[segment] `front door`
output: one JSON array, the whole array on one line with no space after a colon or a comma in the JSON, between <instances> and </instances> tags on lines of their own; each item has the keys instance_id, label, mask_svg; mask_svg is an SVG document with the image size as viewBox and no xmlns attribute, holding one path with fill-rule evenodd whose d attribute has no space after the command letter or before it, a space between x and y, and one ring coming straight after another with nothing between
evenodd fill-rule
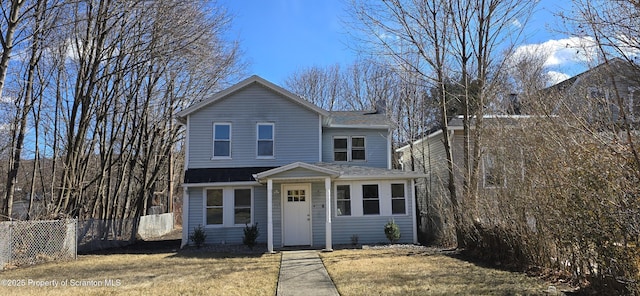
<instances>
[{"instance_id":1,"label":"front door","mask_svg":"<svg viewBox=\"0 0 640 296\"><path fill-rule=\"evenodd\" d=\"M311 214L310 210L311 194L311 188L310 184L292 184L283 186L283 244L286 246L292 246L311 245Z\"/></svg>"}]
</instances>

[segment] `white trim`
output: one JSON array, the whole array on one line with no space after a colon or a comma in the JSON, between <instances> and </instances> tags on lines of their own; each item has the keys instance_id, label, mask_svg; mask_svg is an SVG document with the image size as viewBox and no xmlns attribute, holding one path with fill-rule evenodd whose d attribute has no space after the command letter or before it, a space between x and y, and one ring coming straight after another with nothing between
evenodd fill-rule
<instances>
[{"instance_id":1,"label":"white trim","mask_svg":"<svg viewBox=\"0 0 640 296\"><path fill-rule=\"evenodd\" d=\"M190 144L189 146L190 138L190 126L191 128L190 121L190 116L188 116L186 120L186 124L185 153L185 157L183 170L186 172L189 167L189 159L190 155L189 150Z\"/></svg>"},{"instance_id":2,"label":"white trim","mask_svg":"<svg viewBox=\"0 0 640 296\"><path fill-rule=\"evenodd\" d=\"M183 190L183 210L182 208L183 214L183 220L182 225L183 223L181 248L187 245L188 245L188 234L190 226L189 221L189 204L190 202L189 197L189 193L188 188L184 187Z\"/></svg>"},{"instance_id":3,"label":"white trim","mask_svg":"<svg viewBox=\"0 0 640 296\"><path fill-rule=\"evenodd\" d=\"M275 140L275 123L273 122L257 122L256 125L256 135L255 139L256 143L256 159L275 159L275 149L276 145ZM262 156L258 154L259 152L259 146L258 142L260 141L259 136L259 126L261 126L262 125L266 126L270 125L272 129L271 128L272 136L271 134L272 150L272 155L266 155Z\"/></svg>"},{"instance_id":4,"label":"white trim","mask_svg":"<svg viewBox=\"0 0 640 296\"><path fill-rule=\"evenodd\" d=\"M442 133L442 129L438 129L438 130L428 135L427 136L413 142L413 144L414 146L419 144L425 141ZM406 145L404 146L399 148L394 151L396 152L402 152L405 150L409 149L411 145Z\"/></svg>"},{"instance_id":5,"label":"white trim","mask_svg":"<svg viewBox=\"0 0 640 296\"><path fill-rule=\"evenodd\" d=\"M387 169L392 169L392 159L394 158L393 155L394 151L392 149L392 143L391 139L392 137L392 133L390 129L389 128L387 135L387 151L386 155L388 159L387 160Z\"/></svg>"},{"instance_id":6,"label":"white trim","mask_svg":"<svg viewBox=\"0 0 640 296\"><path fill-rule=\"evenodd\" d=\"M408 215L408 204L409 206L408 197L407 183L406 181L402 182L396 182L391 181L389 184L391 194L390 197L391 205L390 209L392 217L393 216L404 216ZM394 199L393 192L393 185L402 185L403 187L403 195L402 199L404 199L404 212L402 213L393 213L393 203ZM401 199L396 197L395 199Z\"/></svg>"},{"instance_id":7,"label":"white trim","mask_svg":"<svg viewBox=\"0 0 640 296\"><path fill-rule=\"evenodd\" d=\"M325 247L324 251L332 251L332 231L331 196L331 180L328 176L325 179L325 214L326 218L325 225ZM313 235L311 239L313 242Z\"/></svg>"},{"instance_id":8,"label":"white trim","mask_svg":"<svg viewBox=\"0 0 640 296\"><path fill-rule=\"evenodd\" d=\"M279 167L266 171L256 174L254 174L254 178L258 180L270 177L270 176L290 170L298 168L302 168L317 172L326 174L337 177L340 173L337 171L332 170L306 163L302 162L297 162Z\"/></svg>"},{"instance_id":9,"label":"white trim","mask_svg":"<svg viewBox=\"0 0 640 296\"><path fill-rule=\"evenodd\" d=\"M332 161L336 163L363 163L367 162L367 150L368 152L367 143L367 136L355 135L346 136L344 135L337 135L332 137L331 146L332 144ZM336 139L346 139L347 144L346 151L346 161L340 161L336 160L335 155L336 151L335 142ZM362 138L364 141L364 159L358 159L354 160L353 157L353 138ZM343 151L338 151L341 152Z\"/></svg>"},{"instance_id":10,"label":"white trim","mask_svg":"<svg viewBox=\"0 0 640 296\"><path fill-rule=\"evenodd\" d=\"M227 228L234 228L245 227L245 224L235 224L235 190L250 190L251 197L251 201L250 209L251 215L249 224L255 224L255 209L254 187L250 186L211 186L209 187L202 187L203 207L203 215L202 219L203 221L202 225L206 228L216 229ZM222 224L207 224L207 190L222 190L222 210L223 216Z\"/></svg>"},{"instance_id":11,"label":"white trim","mask_svg":"<svg viewBox=\"0 0 640 296\"><path fill-rule=\"evenodd\" d=\"M417 210L416 206L415 181L413 178L410 185L411 187L411 194L412 216L413 224L412 222L413 242L414 244L418 244L417 225Z\"/></svg>"},{"instance_id":12,"label":"white trim","mask_svg":"<svg viewBox=\"0 0 640 296\"><path fill-rule=\"evenodd\" d=\"M318 132L318 140L319 149L318 162L322 162L323 158L323 142L322 119L322 115L319 115Z\"/></svg>"},{"instance_id":13,"label":"white trim","mask_svg":"<svg viewBox=\"0 0 640 296\"><path fill-rule=\"evenodd\" d=\"M267 246L269 254L274 252L273 245L273 193L272 195L273 189L273 182L270 178L267 181Z\"/></svg>"}]
</instances>

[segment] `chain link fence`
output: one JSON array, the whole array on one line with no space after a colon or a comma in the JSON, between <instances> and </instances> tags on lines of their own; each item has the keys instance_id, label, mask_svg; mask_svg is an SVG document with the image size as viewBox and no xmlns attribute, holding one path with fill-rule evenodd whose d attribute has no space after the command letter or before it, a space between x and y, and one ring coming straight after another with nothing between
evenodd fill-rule
<instances>
[{"instance_id":1,"label":"chain link fence","mask_svg":"<svg viewBox=\"0 0 640 296\"><path fill-rule=\"evenodd\" d=\"M77 229L77 222L73 219L66 220L40 221L9 221L0 223L0 268L3 269L26 265L31 265L54 260L75 259L77 255L77 241L76 237Z\"/></svg>"}]
</instances>

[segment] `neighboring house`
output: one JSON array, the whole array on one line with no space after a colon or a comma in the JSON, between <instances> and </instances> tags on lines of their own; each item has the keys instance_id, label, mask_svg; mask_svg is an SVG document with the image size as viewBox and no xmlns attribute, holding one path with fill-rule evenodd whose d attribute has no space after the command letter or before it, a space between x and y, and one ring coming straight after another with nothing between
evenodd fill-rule
<instances>
[{"instance_id":1,"label":"neighboring house","mask_svg":"<svg viewBox=\"0 0 640 296\"><path fill-rule=\"evenodd\" d=\"M621 121L623 111L634 129L640 121L640 76L637 66L632 66L627 62L620 59L613 59L608 64L603 64L543 90L540 95L549 97L554 104L547 117L560 118L567 110L573 116L580 113L587 121L594 122L604 120L614 123ZM422 243L440 240L447 230L452 228L453 223L444 212L448 211L449 205L448 178L448 169L442 129L434 129L424 137L397 149L400 164L404 169L424 172L427 176L416 181L419 234ZM509 185L502 174L502 167L496 163L496 155L499 151L492 150L487 147L481 147L482 151L481 162L478 166L479 179L478 190L489 192ZM451 119L448 124L450 144L452 151L455 180L458 195L462 194L464 149L464 141L462 117L458 116ZM511 108L512 112L517 109L519 114L484 115L485 128L493 128L490 126L514 126L536 115L524 115L519 112L528 113L526 101L520 107L520 102L513 100L518 104L518 108ZM618 95L622 99L621 104L617 100ZM472 128L475 120L471 119ZM491 143L499 146L501 143Z\"/></svg>"},{"instance_id":2,"label":"neighboring house","mask_svg":"<svg viewBox=\"0 0 640 296\"><path fill-rule=\"evenodd\" d=\"M383 226L392 219L399 225L401 232L400 242L417 243L415 215L414 180L425 174L391 169L391 151L390 126L383 112L346 111L340 112L328 112L290 92L257 76L253 76L178 113L178 118L186 126L183 219L183 246L187 244L189 236L200 224L206 229L207 243L241 244L245 224L258 224L260 235L257 241L267 244L268 250L289 246L323 247L330 251L333 244L350 244L356 237L359 243L377 243L386 241Z\"/></svg>"},{"instance_id":3,"label":"neighboring house","mask_svg":"<svg viewBox=\"0 0 640 296\"><path fill-rule=\"evenodd\" d=\"M543 90L543 95L557 98L556 109L551 111L558 114L563 104L573 111L586 117L587 121L606 121L621 122L623 113L627 118L628 122L636 126L640 121L640 66L621 59L616 58L575 76ZM580 112L587 110L588 114Z\"/></svg>"}]
</instances>

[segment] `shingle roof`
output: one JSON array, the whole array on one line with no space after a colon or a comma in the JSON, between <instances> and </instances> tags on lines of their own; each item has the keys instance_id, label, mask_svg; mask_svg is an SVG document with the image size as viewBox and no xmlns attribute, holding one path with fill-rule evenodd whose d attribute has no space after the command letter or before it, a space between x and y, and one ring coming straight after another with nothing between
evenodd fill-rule
<instances>
[{"instance_id":1,"label":"shingle roof","mask_svg":"<svg viewBox=\"0 0 640 296\"><path fill-rule=\"evenodd\" d=\"M329 125L340 126L371 126L388 127L390 123L384 113L371 112L367 111L332 111L329 115L330 120Z\"/></svg>"},{"instance_id":2,"label":"shingle roof","mask_svg":"<svg viewBox=\"0 0 640 296\"><path fill-rule=\"evenodd\" d=\"M239 167L237 168L205 168L189 169L185 172L184 181L185 184L194 183L206 183L229 182L238 182L255 181L252 175L275 168L273 167Z\"/></svg>"},{"instance_id":3,"label":"shingle roof","mask_svg":"<svg viewBox=\"0 0 640 296\"><path fill-rule=\"evenodd\" d=\"M320 162L322 163L314 163L313 165L324 168L340 172L340 176L339 179L358 178L415 178L424 177L425 175L421 173L410 171L406 171L374 167L357 166L345 164L327 163Z\"/></svg>"}]
</instances>

